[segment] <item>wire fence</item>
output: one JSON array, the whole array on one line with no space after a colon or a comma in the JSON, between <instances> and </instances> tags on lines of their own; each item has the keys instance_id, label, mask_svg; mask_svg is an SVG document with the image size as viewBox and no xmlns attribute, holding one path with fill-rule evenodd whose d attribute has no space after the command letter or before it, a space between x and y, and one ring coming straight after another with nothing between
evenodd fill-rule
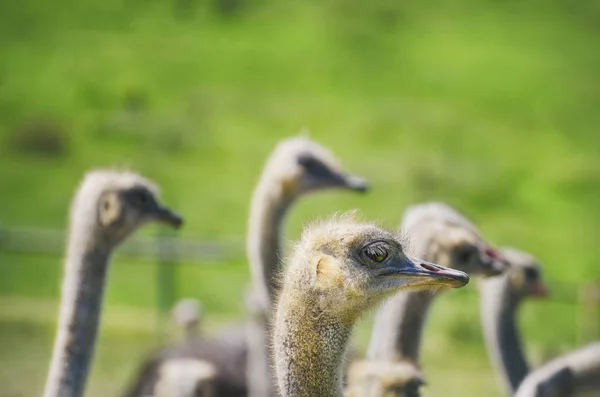
<instances>
[{"instance_id":1,"label":"wire fence","mask_svg":"<svg viewBox=\"0 0 600 397\"><path fill-rule=\"evenodd\" d=\"M159 340L165 335L170 311L178 296L177 285L177 272L180 264L225 263L243 258L244 254L243 238L232 236L226 236L216 240L206 240L182 238L175 232L159 227L157 235L141 236L133 236L115 251L115 257L139 260L147 262L149 266L156 266L156 323L155 328ZM60 229L27 228L23 227L4 227L0 226L0 253L4 253L28 255L43 255L64 256L67 232Z\"/></svg>"},{"instance_id":2,"label":"wire fence","mask_svg":"<svg viewBox=\"0 0 600 397\"><path fill-rule=\"evenodd\" d=\"M173 231L160 228L155 236L134 236L126 242L116 251L115 256L145 261L150 265L157 266L156 279L157 299L156 303L157 319L156 329L160 336L164 328L165 319L178 296L176 280L177 268L179 264L225 263L245 259L244 238L240 236L226 236L211 240L204 240L180 237ZM596 340L600 335L600 282L594 281L583 283L568 282L563 280L547 280L552 287L552 293L548 300L555 303L572 305L576 306L578 340L583 341ZM4 227L0 226L0 252L28 255L41 254L63 256L66 242L66 231L58 229L27 228L19 227ZM470 288L467 293L477 293L476 288Z\"/></svg>"},{"instance_id":3,"label":"wire fence","mask_svg":"<svg viewBox=\"0 0 600 397\"><path fill-rule=\"evenodd\" d=\"M179 237L173 232L165 232L160 229L158 236L136 236L127 240L116 252L115 256L170 263L177 263L181 262L190 263L223 262L242 258L244 254L243 247L243 238L234 236L230 237L222 237L218 240L204 240L186 239ZM0 227L0 252L6 252L28 254L38 254L63 255L66 243L66 231L58 229L51 229L12 227Z\"/></svg>"}]
</instances>

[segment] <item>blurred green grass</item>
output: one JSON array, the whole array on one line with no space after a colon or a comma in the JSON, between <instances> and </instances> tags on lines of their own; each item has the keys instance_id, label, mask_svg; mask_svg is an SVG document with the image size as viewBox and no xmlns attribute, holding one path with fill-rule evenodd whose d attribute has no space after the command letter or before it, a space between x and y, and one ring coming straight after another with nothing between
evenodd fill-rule
<instances>
[{"instance_id":1,"label":"blurred green grass","mask_svg":"<svg viewBox=\"0 0 600 397\"><path fill-rule=\"evenodd\" d=\"M0 5L0 223L10 226L65 227L69 199L81 175L87 168L114 164L133 167L161 184L165 200L187 216L183 236L203 238L245 234L250 195L266 158L278 140L309 126L315 139L336 151L348 169L369 178L374 189L365 197L337 191L305 198L293 210L286 225L286 238L295 239L305 219L355 207L395 228L407 204L430 199L446 201L468 214L491 241L532 251L544 262L550 279L575 284L599 279L595 245L598 220L600 96L599 9L594 2L554 2L429 1L420 3L340 1L291 3L262 0L197 2L61 0L49 4L36 0ZM500 394L482 349L475 293L450 293L437 303L428 328L424 359L431 385L429 395L491 396ZM1 322L0 361L16 363L0 371L0 378L13 396L38 394L44 379L53 329L36 321ZM243 257L234 263L181 266L178 278L180 295L201 297L210 315L236 319L243 311L241 296L249 275ZM133 332L104 327L89 395L115 394L141 354L154 343L148 331ZM61 270L59 258L0 253L0 295L29 297L56 303ZM521 318L530 350L563 349L576 344L575 305L537 303L528 305ZM117 260L111 271L106 310L118 307L149 309L155 304L155 268L143 262ZM61 153L33 154L14 143L37 139L38 134L56 135L63 146ZM368 334L368 320L359 328L359 340L364 342Z\"/></svg>"}]
</instances>

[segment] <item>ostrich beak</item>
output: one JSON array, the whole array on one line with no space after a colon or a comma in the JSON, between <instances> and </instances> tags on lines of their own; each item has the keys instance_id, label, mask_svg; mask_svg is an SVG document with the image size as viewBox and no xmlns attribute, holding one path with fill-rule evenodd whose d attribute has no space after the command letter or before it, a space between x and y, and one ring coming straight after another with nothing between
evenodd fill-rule
<instances>
[{"instance_id":1,"label":"ostrich beak","mask_svg":"<svg viewBox=\"0 0 600 397\"><path fill-rule=\"evenodd\" d=\"M365 192L369 190L368 182L364 179L355 175L349 174L342 175L343 181L343 185L352 190L359 192Z\"/></svg>"},{"instance_id":2,"label":"ostrich beak","mask_svg":"<svg viewBox=\"0 0 600 397\"><path fill-rule=\"evenodd\" d=\"M159 205L152 211L151 215L156 221L168 224L175 228L175 229L179 229L183 224L183 218L178 214L166 207Z\"/></svg>"},{"instance_id":3,"label":"ostrich beak","mask_svg":"<svg viewBox=\"0 0 600 397\"><path fill-rule=\"evenodd\" d=\"M383 275L387 276L410 279L406 285L418 287L436 286L458 288L466 285L469 281L469 276L464 272L435 264L413 257L408 257L392 261L388 268Z\"/></svg>"},{"instance_id":4,"label":"ostrich beak","mask_svg":"<svg viewBox=\"0 0 600 397\"><path fill-rule=\"evenodd\" d=\"M533 282L530 287L530 294L532 297L541 298L547 298L550 294L550 293L548 289L544 283L538 280L538 281Z\"/></svg>"}]
</instances>

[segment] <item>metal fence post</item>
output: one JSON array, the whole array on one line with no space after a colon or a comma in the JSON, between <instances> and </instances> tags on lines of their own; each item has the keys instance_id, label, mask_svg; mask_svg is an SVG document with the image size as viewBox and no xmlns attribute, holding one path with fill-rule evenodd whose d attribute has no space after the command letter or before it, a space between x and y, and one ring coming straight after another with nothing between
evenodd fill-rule
<instances>
[{"instance_id":1,"label":"metal fence post","mask_svg":"<svg viewBox=\"0 0 600 397\"><path fill-rule=\"evenodd\" d=\"M160 343L167 332L170 316L170 312L177 295L177 267L179 263L178 253L172 240L177 236L177 232L166 228L159 228L157 236L157 244L158 252L156 278L157 311L156 314L157 323L156 327L157 337Z\"/></svg>"}]
</instances>

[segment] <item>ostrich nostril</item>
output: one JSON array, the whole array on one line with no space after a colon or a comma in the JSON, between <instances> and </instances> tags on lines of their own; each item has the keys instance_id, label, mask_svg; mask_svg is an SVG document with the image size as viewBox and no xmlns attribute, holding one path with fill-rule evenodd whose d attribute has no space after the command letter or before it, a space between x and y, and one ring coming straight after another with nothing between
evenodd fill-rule
<instances>
[{"instance_id":1,"label":"ostrich nostril","mask_svg":"<svg viewBox=\"0 0 600 397\"><path fill-rule=\"evenodd\" d=\"M491 248L486 248L484 251L487 256L493 259L501 259L499 252Z\"/></svg>"},{"instance_id":2,"label":"ostrich nostril","mask_svg":"<svg viewBox=\"0 0 600 397\"><path fill-rule=\"evenodd\" d=\"M439 272L440 270L440 269L432 265L424 263L422 263L419 265L427 270L434 272Z\"/></svg>"}]
</instances>

